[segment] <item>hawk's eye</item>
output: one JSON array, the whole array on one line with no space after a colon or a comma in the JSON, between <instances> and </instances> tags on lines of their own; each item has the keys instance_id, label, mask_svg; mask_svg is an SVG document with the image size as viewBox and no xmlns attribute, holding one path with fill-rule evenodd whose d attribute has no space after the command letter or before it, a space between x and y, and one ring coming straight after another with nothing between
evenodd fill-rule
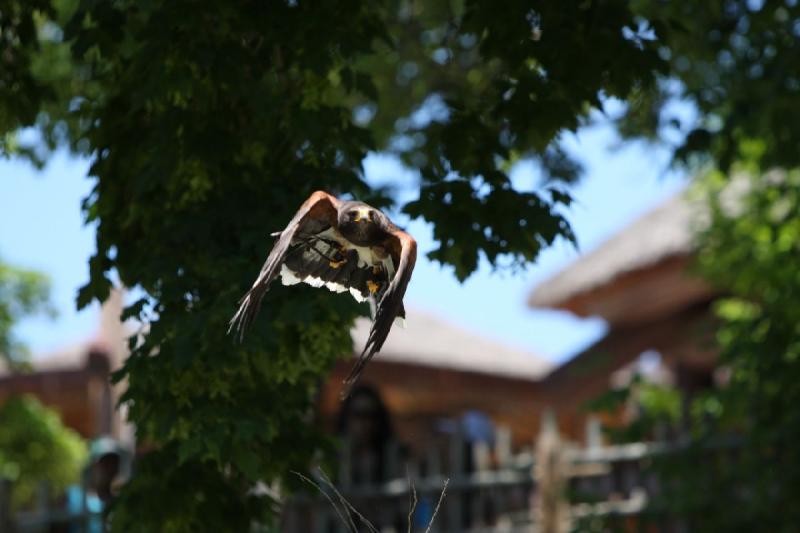
<instances>
[{"instance_id":1,"label":"hawk's eye","mask_svg":"<svg viewBox=\"0 0 800 533\"><path fill-rule=\"evenodd\" d=\"M357 217L357 212L353 211L350 211L348 214L349 219L351 220L355 220Z\"/></svg>"}]
</instances>

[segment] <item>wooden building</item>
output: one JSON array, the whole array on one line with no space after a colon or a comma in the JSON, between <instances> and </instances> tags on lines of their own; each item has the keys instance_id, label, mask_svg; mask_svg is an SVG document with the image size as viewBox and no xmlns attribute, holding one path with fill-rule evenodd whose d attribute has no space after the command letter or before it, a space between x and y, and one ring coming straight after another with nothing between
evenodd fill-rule
<instances>
[{"instance_id":1,"label":"wooden building","mask_svg":"<svg viewBox=\"0 0 800 533\"><path fill-rule=\"evenodd\" d=\"M710 305L717 295L706 283L691 272L695 225L702 222L703 209L681 193L645 215L553 277L543 282L532 291L528 301L531 307L562 310L580 317L600 317L609 325L605 336L555 369L541 383L542 400L556 411L562 431L574 438L582 438L587 414L581 407L615 385L614 380L646 358L658 361L662 374L682 391L686 400L699 390L712 385L715 377L715 354L712 341L714 326Z\"/></svg>"},{"instance_id":2,"label":"wooden building","mask_svg":"<svg viewBox=\"0 0 800 533\"><path fill-rule=\"evenodd\" d=\"M31 372L11 374L7 373L0 373L0 403L10 396L28 394L35 396L43 403L57 411L65 424L87 439L112 433L113 423L113 406L109 381L109 358L100 348L86 345L78 345L56 356Z\"/></svg>"},{"instance_id":3,"label":"wooden building","mask_svg":"<svg viewBox=\"0 0 800 533\"><path fill-rule=\"evenodd\" d=\"M694 249L692 234L699 209L680 194L648 213L550 279L535 288L528 299L531 307L558 309L581 317L600 316L608 325L607 335L557 368L535 355L486 339L412 307L405 330L395 326L379 355L371 361L352 400L342 403L339 398L342 382L353 361L341 359L321 386L318 402L318 421L331 433L342 435L354 426L406 444L410 453L422 452L445 433L463 429L470 424L510 428L515 449L533 443L543 411L554 409L561 431L572 440L584 438L587 414L583 406L606 391L645 358L656 359L664 378L680 387L688 400L695 391L711 385L715 378L715 356L710 340L714 326L709 306L717 294L689 271ZM120 300L107 306L97 338L50 358L37 359L37 373L25 376L0 375L0 399L11 392L32 392L61 411L67 423L89 438L106 432L116 436L125 431L121 416L111 408L120 391L107 387L108 370L119 365L125 356L124 331L118 320ZM370 320L360 319L353 330L354 348L365 345ZM372 429L363 428L362 414L370 412Z\"/></svg>"},{"instance_id":4,"label":"wooden building","mask_svg":"<svg viewBox=\"0 0 800 533\"><path fill-rule=\"evenodd\" d=\"M380 354L370 364L362 379L361 395L367 390L384 412L386 426L394 438L415 447L425 447L447 424L466 416L483 415L495 426L510 426L518 444L531 444L536 426L530 424L540 410L536 407L539 379L551 368L549 363L533 354L485 339L427 313L411 308L408 314L407 327L394 329ZM87 438L109 435L132 444L132 430L114 406L122 390L109 384L110 372L120 366L127 355L125 329L118 319L122 304L121 295L117 293L103 308L98 332L90 339L48 354L40 354L33 360L34 372L14 375L0 368L0 402L10 394L29 393L60 412L65 423ZM322 385L319 398L319 415L321 423L332 433L340 432L347 414L343 411L351 404L340 402L339 394L342 381L353 363L343 358ZM371 323L369 319L359 319L353 331L354 347L363 346Z\"/></svg>"},{"instance_id":5,"label":"wooden building","mask_svg":"<svg viewBox=\"0 0 800 533\"><path fill-rule=\"evenodd\" d=\"M539 399L539 381L551 368L550 363L534 354L486 339L449 323L443 319L411 307L408 312L406 329L395 327L380 352L369 364L361 379L361 386L369 388L385 407L395 436L415 449L423 450L444 426L466 417L483 416L495 426L511 428L517 446L532 444L541 407ZM342 382L352 365L351 360L342 360L336 366L322 388L320 396L320 416L330 431L340 430L347 405L339 400ZM354 347L364 346L371 321L359 319L353 331Z\"/></svg>"},{"instance_id":6,"label":"wooden building","mask_svg":"<svg viewBox=\"0 0 800 533\"><path fill-rule=\"evenodd\" d=\"M51 353L39 354L32 360L33 372L13 373L0 366L0 404L11 395L30 394L38 398L41 402L57 411L65 424L87 439L108 436L118 439L129 445L133 443L133 429L124 421L124 414L114 408L122 388L110 384L110 373L119 367L127 353L126 330L119 320L122 304L122 295L115 291L101 310L97 332L90 338L59 349Z\"/></svg>"}]
</instances>

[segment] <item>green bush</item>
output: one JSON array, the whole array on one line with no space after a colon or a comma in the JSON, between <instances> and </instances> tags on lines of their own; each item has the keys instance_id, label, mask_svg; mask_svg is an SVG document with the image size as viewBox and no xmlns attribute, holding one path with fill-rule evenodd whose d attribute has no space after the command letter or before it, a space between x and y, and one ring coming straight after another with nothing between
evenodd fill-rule
<instances>
[{"instance_id":1,"label":"green bush","mask_svg":"<svg viewBox=\"0 0 800 533\"><path fill-rule=\"evenodd\" d=\"M57 412L43 405L34 396L12 396L0 409L0 476L11 480L13 484L13 506L17 508L29 505L33 500L38 483L45 480L53 490L62 490L71 483L78 481L81 469L87 457L87 448L85 443L76 432L64 426Z\"/></svg>"}]
</instances>

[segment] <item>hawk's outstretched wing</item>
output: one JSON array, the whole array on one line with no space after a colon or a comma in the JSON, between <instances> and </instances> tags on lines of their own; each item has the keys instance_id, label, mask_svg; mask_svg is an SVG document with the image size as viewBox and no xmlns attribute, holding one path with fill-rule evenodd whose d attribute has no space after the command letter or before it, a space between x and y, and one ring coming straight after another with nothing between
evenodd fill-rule
<instances>
[{"instance_id":1,"label":"hawk's outstretched wing","mask_svg":"<svg viewBox=\"0 0 800 533\"><path fill-rule=\"evenodd\" d=\"M240 301L240 306L230 322L228 332L234 331L241 341L245 330L250 325L257 314L263 297L275 277L280 273L282 265L293 239L299 231L310 225L323 226L331 226L336 224L339 199L323 191L316 191L304 202L287 226L280 234L258 276L251 288Z\"/></svg>"},{"instance_id":2,"label":"hawk's outstretched wing","mask_svg":"<svg viewBox=\"0 0 800 533\"><path fill-rule=\"evenodd\" d=\"M395 273L389 285L378 303L374 321L364 348L353 368L344 382L344 388L341 394L341 398L347 398L367 363L382 347L396 318L403 309L403 298L410 279L416 261L417 249L416 241L411 236L384 218L384 229L389 235L386 244L395 266Z\"/></svg>"}]
</instances>

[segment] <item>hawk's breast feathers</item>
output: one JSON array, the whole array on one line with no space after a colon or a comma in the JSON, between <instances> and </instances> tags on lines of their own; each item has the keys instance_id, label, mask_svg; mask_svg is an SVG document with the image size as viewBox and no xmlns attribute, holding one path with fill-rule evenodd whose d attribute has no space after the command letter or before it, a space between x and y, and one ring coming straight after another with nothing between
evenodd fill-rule
<instances>
[{"instance_id":1,"label":"hawk's breast feathers","mask_svg":"<svg viewBox=\"0 0 800 533\"><path fill-rule=\"evenodd\" d=\"M387 288L395 273L395 268L391 258L386 252L378 247L359 246L349 242L335 228L331 227L315 235L299 236L290 247L280 273L282 283L286 286L304 282L315 287L325 287L334 292L340 293L348 291L359 302L367 301L371 296L379 299Z\"/></svg>"}]
</instances>

